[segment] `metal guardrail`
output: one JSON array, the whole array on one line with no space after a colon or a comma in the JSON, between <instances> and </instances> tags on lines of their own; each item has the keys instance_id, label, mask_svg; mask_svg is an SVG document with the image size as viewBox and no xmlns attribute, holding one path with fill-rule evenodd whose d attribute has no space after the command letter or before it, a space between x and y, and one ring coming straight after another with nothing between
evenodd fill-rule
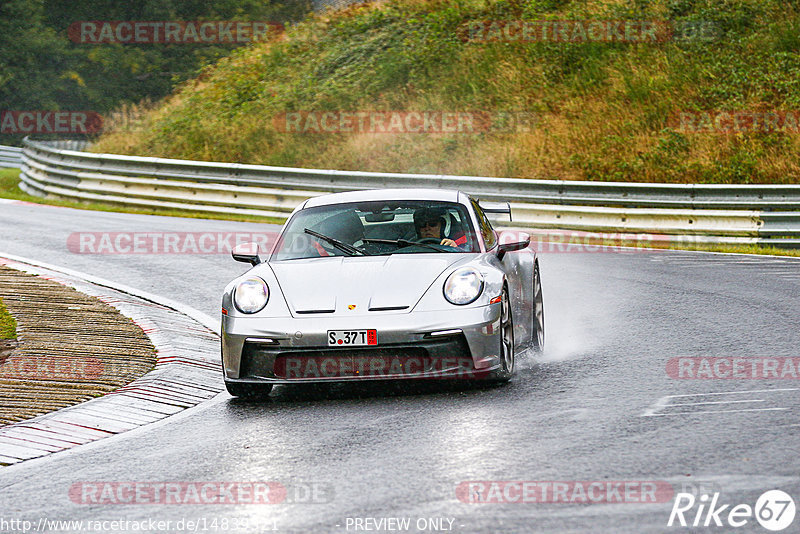
<instances>
[{"instance_id":1,"label":"metal guardrail","mask_svg":"<svg viewBox=\"0 0 800 534\"><path fill-rule=\"evenodd\" d=\"M23 190L35 195L50 195L80 200L110 202L136 206L195 210L213 213L259 215L285 218L294 207L307 198L328 192L389 187L414 187L459 189L486 200L506 200L512 203L515 225L546 229L558 229L619 234L653 234L675 236L693 236L693 240L720 243L761 243L800 248L800 210L800 192L800 185L657 184L544 180L386 173L288 168L230 163L204 162L81 152L82 145L26 140L21 177Z\"/></svg>"},{"instance_id":2,"label":"metal guardrail","mask_svg":"<svg viewBox=\"0 0 800 534\"><path fill-rule=\"evenodd\" d=\"M22 148L18 147L13 147L0 145L0 168L20 168L22 164Z\"/></svg>"}]
</instances>

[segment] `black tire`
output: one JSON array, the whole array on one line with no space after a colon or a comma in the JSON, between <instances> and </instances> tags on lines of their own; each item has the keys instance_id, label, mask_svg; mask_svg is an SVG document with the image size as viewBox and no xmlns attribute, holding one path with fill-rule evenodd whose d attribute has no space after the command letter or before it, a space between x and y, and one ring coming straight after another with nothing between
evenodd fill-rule
<instances>
[{"instance_id":1,"label":"black tire","mask_svg":"<svg viewBox=\"0 0 800 534\"><path fill-rule=\"evenodd\" d=\"M241 383L225 381L225 385L228 392L235 397L253 399L262 398L268 396L271 391L273 386L270 384L261 384Z\"/></svg>"},{"instance_id":2,"label":"black tire","mask_svg":"<svg viewBox=\"0 0 800 534\"><path fill-rule=\"evenodd\" d=\"M514 373L515 367L514 338L513 316L508 291L504 286L501 299L500 335L501 345L501 359L502 367L498 375L498 381L503 382L510 380Z\"/></svg>"},{"instance_id":3,"label":"black tire","mask_svg":"<svg viewBox=\"0 0 800 534\"><path fill-rule=\"evenodd\" d=\"M534 308L532 330L532 346L534 350L540 352L544 349L545 337L544 306L543 301L542 289L539 271L539 265L537 260L534 267L533 292Z\"/></svg>"}]
</instances>

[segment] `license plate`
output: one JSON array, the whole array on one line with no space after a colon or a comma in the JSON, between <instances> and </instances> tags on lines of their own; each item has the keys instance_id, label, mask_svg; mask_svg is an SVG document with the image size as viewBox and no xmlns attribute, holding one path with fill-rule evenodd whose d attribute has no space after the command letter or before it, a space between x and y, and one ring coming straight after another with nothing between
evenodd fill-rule
<instances>
[{"instance_id":1,"label":"license plate","mask_svg":"<svg viewBox=\"0 0 800 534\"><path fill-rule=\"evenodd\" d=\"M377 345L377 330L336 330L334 331L328 331L328 346L360 346Z\"/></svg>"}]
</instances>

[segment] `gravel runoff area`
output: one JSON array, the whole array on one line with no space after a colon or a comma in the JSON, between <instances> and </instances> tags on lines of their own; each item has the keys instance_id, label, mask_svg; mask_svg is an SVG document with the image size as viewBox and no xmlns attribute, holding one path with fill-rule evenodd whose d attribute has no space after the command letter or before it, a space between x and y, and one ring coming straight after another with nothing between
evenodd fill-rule
<instances>
[{"instance_id":1,"label":"gravel runoff area","mask_svg":"<svg viewBox=\"0 0 800 534\"><path fill-rule=\"evenodd\" d=\"M17 340L4 343L0 351L0 426L21 421L103 395L127 384L151 370L156 363L156 352L153 344L141 328L110 305L62 284L0 265L0 297L17 323Z\"/></svg>"},{"instance_id":2,"label":"gravel runoff area","mask_svg":"<svg viewBox=\"0 0 800 534\"><path fill-rule=\"evenodd\" d=\"M45 300L37 291L35 301L15 288L14 299L24 304L25 311L32 302L42 308L54 304L60 308L59 318L69 313L70 319L86 308L90 327L83 322L70 325L67 319L60 319L59 343L53 343L53 337L44 340L39 359L9 367L2 363L0 369L12 370L13 379L25 384L36 378L44 386L67 386L82 391L76 403L20 421L0 425L0 467L10 466L115 436L164 419L217 397L224 390L219 359L219 341L215 319L166 298L68 269L1 253L0 265L35 276L33 284L36 288L41 281L49 281L77 290L79 295L55 293ZM126 317L142 331L152 345L144 350L135 336L117 344L130 334ZM138 373L131 372L135 360L141 360L151 354L155 346L156 365L142 376L137 376L150 365L142 366ZM107 308L91 308L98 301L119 311L118 325L108 321ZM29 348L25 321L20 321L18 331L20 344ZM92 355L85 349L101 345ZM70 340L74 352L64 352ZM91 301L72 300L83 295ZM127 376L134 379L128 383L120 377ZM120 388L111 384L117 380L123 384ZM73 358L54 358L64 354ZM17 401L20 397L14 394L10 397ZM93 326L105 325L96 331Z\"/></svg>"},{"instance_id":3,"label":"gravel runoff area","mask_svg":"<svg viewBox=\"0 0 800 534\"><path fill-rule=\"evenodd\" d=\"M4 363L6 360L16 348L18 345L18 341L15 339L0 339L0 365Z\"/></svg>"}]
</instances>

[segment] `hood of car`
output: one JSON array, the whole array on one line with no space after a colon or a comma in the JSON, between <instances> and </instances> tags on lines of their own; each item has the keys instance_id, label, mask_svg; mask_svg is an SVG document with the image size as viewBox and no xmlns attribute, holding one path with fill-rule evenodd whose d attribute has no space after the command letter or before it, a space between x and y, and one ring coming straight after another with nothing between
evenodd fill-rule
<instances>
[{"instance_id":1,"label":"hood of car","mask_svg":"<svg viewBox=\"0 0 800 534\"><path fill-rule=\"evenodd\" d=\"M306 259L269 263L293 315L298 317L329 314L360 315L390 311L397 313L410 311L440 274L447 268L465 258L460 254L398 254L386 256L362 257L334 257Z\"/></svg>"}]
</instances>

